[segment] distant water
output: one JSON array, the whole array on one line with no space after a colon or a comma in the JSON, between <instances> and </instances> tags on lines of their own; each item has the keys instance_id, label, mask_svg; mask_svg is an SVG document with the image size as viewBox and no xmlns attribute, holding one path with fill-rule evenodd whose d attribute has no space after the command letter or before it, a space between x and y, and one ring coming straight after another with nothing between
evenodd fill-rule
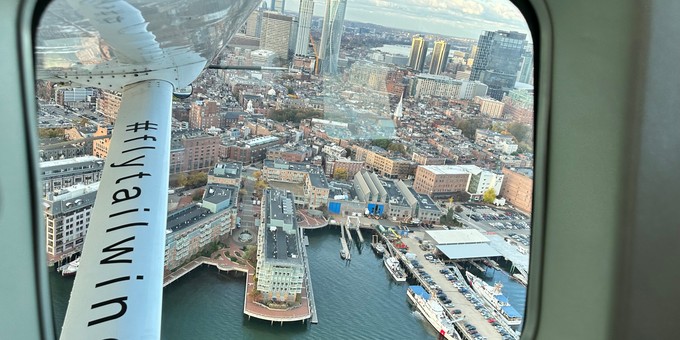
<instances>
[{"instance_id":1,"label":"distant water","mask_svg":"<svg viewBox=\"0 0 680 340\"><path fill-rule=\"evenodd\" d=\"M385 53L394 54L399 54L404 56L408 56L410 51L411 46L409 45L384 45L381 47L372 48L372 50L379 50Z\"/></svg>"},{"instance_id":2,"label":"distant water","mask_svg":"<svg viewBox=\"0 0 680 340\"><path fill-rule=\"evenodd\" d=\"M372 251L368 242L363 245L363 253L359 254L355 244L352 248L352 262L348 265L339 258L339 228L307 231L310 243L308 250L311 275L316 300L319 323L315 325L296 323L271 326L269 322L248 318L243 315L243 303L245 280L243 276L220 273L213 267L199 268L167 287L164 292L163 305L162 338L167 340L182 339L371 339L437 339L436 334L422 316L410 308L406 295L407 284L394 284L381 261ZM50 276L55 318L55 323L60 330L63 321L73 278L63 278L53 271ZM370 238L365 231L364 237Z\"/></svg>"}]
</instances>

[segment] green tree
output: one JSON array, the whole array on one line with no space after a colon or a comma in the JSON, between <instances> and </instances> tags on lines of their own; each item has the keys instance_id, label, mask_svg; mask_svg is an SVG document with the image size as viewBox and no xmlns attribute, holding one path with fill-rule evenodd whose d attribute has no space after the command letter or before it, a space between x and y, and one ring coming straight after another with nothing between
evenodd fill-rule
<instances>
[{"instance_id":1,"label":"green tree","mask_svg":"<svg viewBox=\"0 0 680 340\"><path fill-rule=\"evenodd\" d=\"M455 212L457 213L461 213L463 212L463 208L462 207L458 205L458 206L455 207Z\"/></svg>"},{"instance_id":2,"label":"green tree","mask_svg":"<svg viewBox=\"0 0 680 340\"><path fill-rule=\"evenodd\" d=\"M388 139L376 139L371 141L371 144L382 148L387 150L390 146L392 143L392 141Z\"/></svg>"},{"instance_id":3,"label":"green tree","mask_svg":"<svg viewBox=\"0 0 680 340\"><path fill-rule=\"evenodd\" d=\"M333 178L335 179L342 180L347 180L348 178L348 173L347 169L341 168L336 168L333 174Z\"/></svg>"},{"instance_id":4,"label":"green tree","mask_svg":"<svg viewBox=\"0 0 680 340\"><path fill-rule=\"evenodd\" d=\"M51 138L62 137L62 139L65 135L65 129L61 128L43 128L39 129L39 137L42 138Z\"/></svg>"},{"instance_id":5,"label":"green tree","mask_svg":"<svg viewBox=\"0 0 680 340\"><path fill-rule=\"evenodd\" d=\"M203 172L194 172L189 174L187 178L187 182L186 186L191 187L189 188L194 188L206 185L207 183L207 173Z\"/></svg>"},{"instance_id":6,"label":"green tree","mask_svg":"<svg viewBox=\"0 0 680 340\"><path fill-rule=\"evenodd\" d=\"M507 125L507 131L512 135L513 135L518 142L529 142L525 139L527 139L531 131L531 127L525 124L514 122Z\"/></svg>"},{"instance_id":7,"label":"green tree","mask_svg":"<svg viewBox=\"0 0 680 340\"><path fill-rule=\"evenodd\" d=\"M188 182L187 179L187 175L184 173L179 173L176 178L177 184L178 186L182 187L186 186Z\"/></svg>"},{"instance_id":8,"label":"green tree","mask_svg":"<svg viewBox=\"0 0 680 340\"><path fill-rule=\"evenodd\" d=\"M406 154L407 153L406 148L403 144L397 143L392 143L388 146L387 150L400 153L402 154Z\"/></svg>"},{"instance_id":9,"label":"green tree","mask_svg":"<svg viewBox=\"0 0 680 340\"><path fill-rule=\"evenodd\" d=\"M483 200L484 202L489 204L493 204L494 200L496 199L496 195L495 191L493 187L490 187L485 193L484 191Z\"/></svg>"}]
</instances>

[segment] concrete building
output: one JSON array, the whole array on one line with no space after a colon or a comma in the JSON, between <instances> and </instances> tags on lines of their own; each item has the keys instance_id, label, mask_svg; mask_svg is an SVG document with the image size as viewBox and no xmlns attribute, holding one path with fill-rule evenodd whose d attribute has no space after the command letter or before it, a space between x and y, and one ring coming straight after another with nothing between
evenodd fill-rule
<instances>
[{"instance_id":1,"label":"concrete building","mask_svg":"<svg viewBox=\"0 0 680 340\"><path fill-rule=\"evenodd\" d=\"M263 202L261 208L262 222L259 227L256 274L258 279L256 289L262 293L264 302L274 301L279 302L295 302L302 291L305 273L304 264L301 252L301 239L298 229L295 216L294 200L291 193L273 189L265 189L263 195Z\"/></svg>"},{"instance_id":2,"label":"concrete building","mask_svg":"<svg viewBox=\"0 0 680 340\"><path fill-rule=\"evenodd\" d=\"M330 193L329 185L323 171L320 166L307 163L288 162L281 160L274 160L268 159L263 161L262 175L266 180L290 183L303 184L303 190L302 197L294 197L294 202L312 208L317 208L327 204Z\"/></svg>"},{"instance_id":3,"label":"concrete building","mask_svg":"<svg viewBox=\"0 0 680 340\"><path fill-rule=\"evenodd\" d=\"M246 36L259 38L261 33L262 19L262 14L263 12L259 9L255 9L249 16L244 24L245 28L243 32Z\"/></svg>"},{"instance_id":4,"label":"concrete building","mask_svg":"<svg viewBox=\"0 0 680 340\"><path fill-rule=\"evenodd\" d=\"M298 26L296 42L295 49L294 51L295 55L306 56L309 54L308 47L309 47L310 35L314 6L314 0L300 0Z\"/></svg>"},{"instance_id":5,"label":"concrete building","mask_svg":"<svg viewBox=\"0 0 680 340\"><path fill-rule=\"evenodd\" d=\"M290 162L303 162L308 159L312 157L313 151L310 147L303 145L280 145L272 147L267 150L266 159L279 159Z\"/></svg>"},{"instance_id":6,"label":"concrete building","mask_svg":"<svg viewBox=\"0 0 680 340\"><path fill-rule=\"evenodd\" d=\"M46 248L49 265L78 252L82 251L82 245L86 235L89 224L91 211L94 203L99 185L99 181L86 185L80 184L59 190L57 193L49 193L43 200L46 235Z\"/></svg>"},{"instance_id":7,"label":"concrete building","mask_svg":"<svg viewBox=\"0 0 680 340\"><path fill-rule=\"evenodd\" d=\"M219 161L219 148L221 141L220 137L207 134L199 130L191 130L189 131L181 131L173 133L172 137L170 155L170 174L193 171L207 170Z\"/></svg>"},{"instance_id":8,"label":"concrete building","mask_svg":"<svg viewBox=\"0 0 680 340\"><path fill-rule=\"evenodd\" d=\"M86 102L90 102L95 94L95 91L91 88L61 88L55 91L55 101L58 105L65 106L75 107L82 106Z\"/></svg>"},{"instance_id":9,"label":"concrete building","mask_svg":"<svg viewBox=\"0 0 680 340\"><path fill-rule=\"evenodd\" d=\"M104 164L103 159L92 156L84 156L80 157L42 162L40 164L40 173L42 184L43 196L54 191L58 191L71 186L81 184L86 185L91 184L100 180Z\"/></svg>"},{"instance_id":10,"label":"concrete building","mask_svg":"<svg viewBox=\"0 0 680 340\"><path fill-rule=\"evenodd\" d=\"M480 111L482 114L491 118L503 118L503 112L505 104L502 102L490 97L483 97L477 96L473 98L473 103L479 104L480 108Z\"/></svg>"},{"instance_id":11,"label":"concrete building","mask_svg":"<svg viewBox=\"0 0 680 340\"><path fill-rule=\"evenodd\" d=\"M515 89L509 91L507 95L502 100L505 104L504 111L504 115L516 122L533 125L534 119L534 95L533 90L521 89Z\"/></svg>"},{"instance_id":12,"label":"concrete building","mask_svg":"<svg viewBox=\"0 0 680 340\"><path fill-rule=\"evenodd\" d=\"M225 235L229 235L236 228L238 207L238 188L234 186L215 184L211 184L206 187L201 204L193 204L168 214L166 230L165 251L165 270L168 271L177 268L194 255L202 251L212 243L220 241Z\"/></svg>"},{"instance_id":13,"label":"concrete building","mask_svg":"<svg viewBox=\"0 0 680 340\"><path fill-rule=\"evenodd\" d=\"M325 169L324 169L327 176L335 176L337 171L347 171L347 179L354 178L355 174L362 170L365 166L365 162L361 161L354 161L348 158L336 158L334 159L327 159L326 162Z\"/></svg>"},{"instance_id":14,"label":"concrete building","mask_svg":"<svg viewBox=\"0 0 680 340\"><path fill-rule=\"evenodd\" d=\"M485 192L491 188L493 188L496 195L499 195L502 187L504 175L500 173L495 173L491 171L483 169L475 165L458 165L457 167L465 170L470 173L470 180L466 191L474 198L481 198Z\"/></svg>"},{"instance_id":15,"label":"concrete building","mask_svg":"<svg viewBox=\"0 0 680 340\"><path fill-rule=\"evenodd\" d=\"M266 159L268 149L280 145L281 139L275 136L262 136L243 141L237 142L236 144L227 146L227 158L232 161L240 162L244 164L250 164L260 162Z\"/></svg>"},{"instance_id":16,"label":"concrete building","mask_svg":"<svg viewBox=\"0 0 680 340\"><path fill-rule=\"evenodd\" d=\"M391 156L385 153L375 151L360 147L355 147L355 160L365 162L366 167L374 171L380 175L389 178L405 179L414 174L417 163L400 157Z\"/></svg>"},{"instance_id":17,"label":"concrete building","mask_svg":"<svg viewBox=\"0 0 680 340\"><path fill-rule=\"evenodd\" d=\"M442 165L446 164L446 158L424 151L413 151L411 160L421 165Z\"/></svg>"},{"instance_id":18,"label":"concrete building","mask_svg":"<svg viewBox=\"0 0 680 340\"><path fill-rule=\"evenodd\" d=\"M502 172L504 175L504 182L501 189L500 194L509 204L526 213L531 214L532 206L533 180L533 170L529 168L503 168Z\"/></svg>"},{"instance_id":19,"label":"concrete building","mask_svg":"<svg viewBox=\"0 0 680 340\"><path fill-rule=\"evenodd\" d=\"M110 138L104 138L102 139L94 140L92 144L93 145L92 154L96 157L103 159L107 157L110 144ZM110 135L113 128L113 126L98 125L97 129L93 135L93 137L103 136Z\"/></svg>"},{"instance_id":20,"label":"concrete building","mask_svg":"<svg viewBox=\"0 0 680 340\"><path fill-rule=\"evenodd\" d=\"M261 49L250 52L251 62L253 66L272 66L275 64L277 55L275 52L268 50L264 50Z\"/></svg>"},{"instance_id":21,"label":"concrete building","mask_svg":"<svg viewBox=\"0 0 680 340\"><path fill-rule=\"evenodd\" d=\"M434 196L438 196L445 195L457 192L466 192L470 179L470 173L466 170L457 166L437 165L429 166L417 166L413 187L416 192Z\"/></svg>"},{"instance_id":22,"label":"concrete building","mask_svg":"<svg viewBox=\"0 0 680 340\"><path fill-rule=\"evenodd\" d=\"M423 96L432 96L443 97L452 99L459 98L462 82L446 76L426 74L421 74L416 77L415 97L419 98Z\"/></svg>"},{"instance_id":23,"label":"concrete building","mask_svg":"<svg viewBox=\"0 0 680 340\"><path fill-rule=\"evenodd\" d=\"M275 52L281 63L277 62L277 64L286 63L288 59L289 43L290 43L293 18L291 16L283 15L279 13L270 11L265 11L262 15L262 27L260 37L260 49L265 50L269 50Z\"/></svg>"},{"instance_id":24,"label":"concrete building","mask_svg":"<svg viewBox=\"0 0 680 340\"><path fill-rule=\"evenodd\" d=\"M412 43L408 63L408 67L422 73L428 48L428 43L423 36L416 35L412 39Z\"/></svg>"},{"instance_id":25,"label":"concrete building","mask_svg":"<svg viewBox=\"0 0 680 340\"><path fill-rule=\"evenodd\" d=\"M238 162L230 162L226 163L219 163L214 166L208 173L208 183L222 184L226 185L230 185L240 187L241 183L242 164Z\"/></svg>"},{"instance_id":26,"label":"concrete building","mask_svg":"<svg viewBox=\"0 0 680 340\"><path fill-rule=\"evenodd\" d=\"M114 124L116 120L118 112L120 108L122 98L122 94L120 92L103 90L99 92L99 95L96 101L96 111L104 116L107 124Z\"/></svg>"}]
</instances>

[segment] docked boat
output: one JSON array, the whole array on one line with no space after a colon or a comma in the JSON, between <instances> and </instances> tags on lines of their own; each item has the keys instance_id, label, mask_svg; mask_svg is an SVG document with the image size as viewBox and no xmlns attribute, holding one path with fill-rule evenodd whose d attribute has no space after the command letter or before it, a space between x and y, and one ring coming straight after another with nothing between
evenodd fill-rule
<instances>
[{"instance_id":1,"label":"docked boat","mask_svg":"<svg viewBox=\"0 0 680 340\"><path fill-rule=\"evenodd\" d=\"M409 300L439 334L445 339L454 340L460 339L460 335L456 332L453 321L448 317L439 301L431 298L430 294L427 293L424 288L418 285L409 286L407 293Z\"/></svg>"},{"instance_id":2,"label":"docked boat","mask_svg":"<svg viewBox=\"0 0 680 340\"><path fill-rule=\"evenodd\" d=\"M75 275L77 271L79 266L80 258L77 258L68 264L60 268L61 274L63 276L68 276Z\"/></svg>"},{"instance_id":3,"label":"docked boat","mask_svg":"<svg viewBox=\"0 0 680 340\"><path fill-rule=\"evenodd\" d=\"M405 282L407 277L406 273L405 273L400 264L398 259L394 257L390 256L384 258L384 262L385 266L388 270L395 281L400 282Z\"/></svg>"},{"instance_id":4,"label":"docked boat","mask_svg":"<svg viewBox=\"0 0 680 340\"><path fill-rule=\"evenodd\" d=\"M493 308L500 316L507 325L512 326L517 326L521 324L522 320L522 316L515 308L511 306L507 298L502 293L502 284L499 282L492 286L491 286L479 278L469 272L466 272L466 276L473 290Z\"/></svg>"},{"instance_id":5,"label":"docked boat","mask_svg":"<svg viewBox=\"0 0 680 340\"><path fill-rule=\"evenodd\" d=\"M377 254L383 254L385 251L385 249L382 243L372 243L372 247Z\"/></svg>"},{"instance_id":6,"label":"docked boat","mask_svg":"<svg viewBox=\"0 0 680 340\"><path fill-rule=\"evenodd\" d=\"M528 281L526 277L521 273L516 273L512 275L512 278L519 282L521 284L526 287L528 283Z\"/></svg>"}]
</instances>

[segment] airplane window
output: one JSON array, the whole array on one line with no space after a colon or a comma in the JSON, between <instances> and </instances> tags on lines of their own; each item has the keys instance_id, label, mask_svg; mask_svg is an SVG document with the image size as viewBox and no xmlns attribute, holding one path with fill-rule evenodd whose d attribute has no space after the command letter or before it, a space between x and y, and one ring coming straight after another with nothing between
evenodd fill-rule
<instances>
[{"instance_id":1,"label":"airplane window","mask_svg":"<svg viewBox=\"0 0 680 340\"><path fill-rule=\"evenodd\" d=\"M92 315L82 324L92 328L125 324L138 306L134 294L83 303L74 302L78 288L134 291L155 277L159 278L143 289L162 290L162 300L142 303L142 309L159 311L163 339L276 338L281 335L298 338L366 337L373 338L520 339L529 271L534 156L534 46L527 22L509 0L434 0L362 1L356 0L178 1L54 1L45 9L36 35L37 95L44 221L47 253L56 335L67 333L73 304L86 304ZM148 269L140 254L159 263L150 273L107 276L105 270ZM141 240L157 226L155 239L164 238L154 253ZM70 229L77 218L76 234Z\"/></svg>"}]
</instances>

